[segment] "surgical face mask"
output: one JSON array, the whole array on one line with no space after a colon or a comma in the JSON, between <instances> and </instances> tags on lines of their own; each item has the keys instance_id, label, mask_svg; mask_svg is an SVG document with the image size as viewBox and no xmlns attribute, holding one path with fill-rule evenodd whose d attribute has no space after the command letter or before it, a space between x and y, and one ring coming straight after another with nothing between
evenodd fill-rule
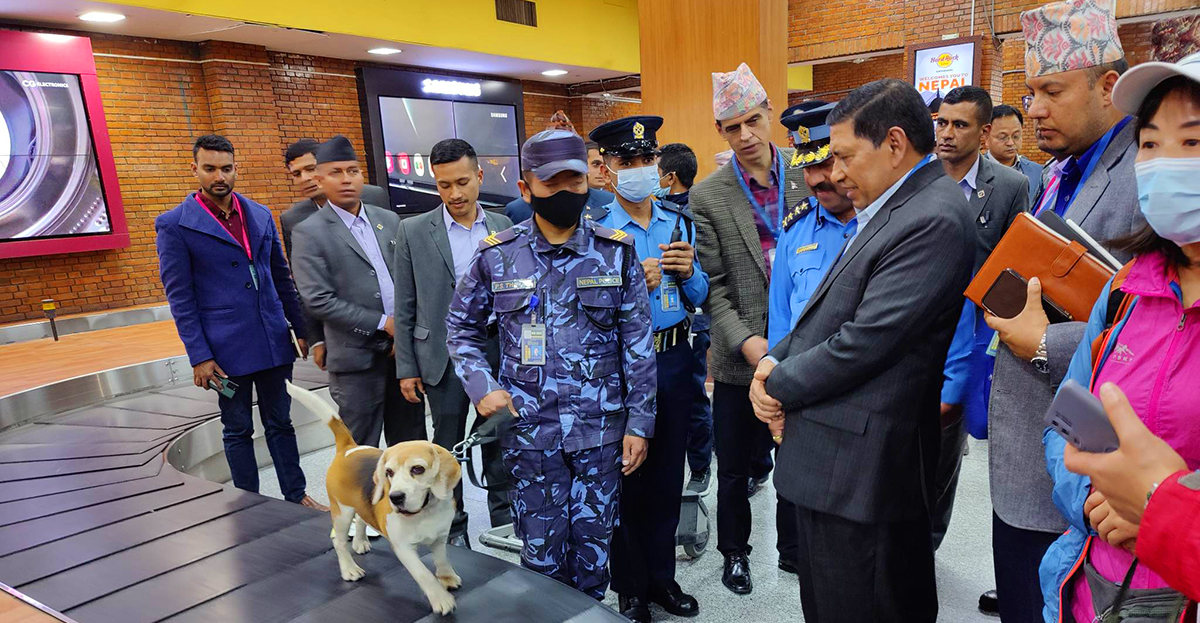
<instances>
[{"instance_id":1,"label":"surgical face mask","mask_svg":"<svg viewBox=\"0 0 1200 623\"><path fill-rule=\"evenodd\" d=\"M615 173L617 177L617 192L628 201L635 203L640 203L652 194L658 183L659 176L657 166L653 164L637 168L621 170Z\"/></svg>"},{"instance_id":2,"label":"surgical face mask","mask_svg":"<svg viewBox=\"0 0 1200 623\"><path fill-rule=\"evenodd\" d=\"M663 199L669 195L671 191L671 185L669 184L666 186L659 186L654 189L653 194L656 198ZM658 183L661 184L665 178L666 178L672 174L669 173L658 178Z\"/></svg>"},{"instance_id":3,"label":"surgical face mask","mask_svg":"<svg viewBox=\"0 0 1200 623\"><path fill-rule=\"evenodd\" d=\"M544 219L557 227L565 229L577 224L588 199L588 193L574 193L567 190L561 190L548 197L539 197L532 194L530 203L533 211Z\"/></svg>"},{"instance_id":4,"label":"surgical face mask","mask_svg":"<svg viewBox=\"0 0 1200 623\"><path fill-rule=\"evenodd\" d=\"M1200 176L1196 175L1200 168L1200 158L1157 158L1134 165L1139 195L1140 208L1148 223L1157 234L1180 245L1200 242Z\"/></svg>"}]
</instances>

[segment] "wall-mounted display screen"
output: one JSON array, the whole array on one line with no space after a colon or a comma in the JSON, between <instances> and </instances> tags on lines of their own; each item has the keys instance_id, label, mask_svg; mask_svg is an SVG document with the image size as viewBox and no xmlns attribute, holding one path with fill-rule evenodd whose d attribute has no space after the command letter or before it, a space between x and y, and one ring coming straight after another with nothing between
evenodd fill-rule
<instances>
[{"instance_id":1,"label":"wall-mounted display screen","mask_svg":"<svg viewBox=\"0 0 1200 623\"><path fill-rule=\"evenodd\" d=\"M484 176L480 200L485 203L502 204L518 196L517 182L519 178L518 141L515 107L509 105L380 96L379 103L386 171L392 195L406 207L433 208L441 203L429 158L430 151L437 142L447 138L459 138L469 142L476 151Z\"/></svg>"},{"instance_id":2,"label":"wall-mounted display screen","mask_svg":"<svg viewBox=\"0 0 1200 623\"><path fill-rule=\"evenodd\" d=\"M0 241L66 237L108 233L112 231L79 75L0 70Z\"/></svg>"}]
</instances>

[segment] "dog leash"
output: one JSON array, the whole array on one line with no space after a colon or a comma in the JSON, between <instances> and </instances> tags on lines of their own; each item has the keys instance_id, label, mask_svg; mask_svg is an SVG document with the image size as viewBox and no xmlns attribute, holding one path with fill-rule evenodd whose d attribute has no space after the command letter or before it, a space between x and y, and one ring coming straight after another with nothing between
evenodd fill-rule
<instances>
[{"instance_id":1,"label":"dog leash","mask_svg":"<svg viewBox=\"0 0 1200 623\"><path fill-rule=\"evenodd\" d=\"M477 446L498 441L503 434L512 424L515 419L514 415L506 406L489 417L469 435L462 441L455 445L451 451L456 460L463 465L468 477L472 484L479 488L490 491L495 490L507 490L508 482L483 484L474 470L471 454L471 449Z\"/></svg>"}]
</instances>

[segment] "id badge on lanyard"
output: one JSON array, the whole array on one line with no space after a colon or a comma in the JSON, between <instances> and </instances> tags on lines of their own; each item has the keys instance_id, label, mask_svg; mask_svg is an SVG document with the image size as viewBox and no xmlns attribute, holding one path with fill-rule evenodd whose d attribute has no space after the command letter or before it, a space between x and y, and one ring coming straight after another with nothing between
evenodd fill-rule
<instances>
[{"instance_id":1,"label":"id badge on lanyard","mask_svg":"<svg viewBox=\"0 0 1200 623\"><path fill-rule=\"evenodd\" d=\"M529 323L522 324L520 343L522 365L530 365L541 366L546 364L546 328L544 323L537 323L539 299L535 293L530 299L531 317Z\"/></svg>"},{"instance_id":2,"label":"id badge on lanyard","mask_svg":"<svg viewBox=\"0 0 1200 623\"><path fill-rule=\"evenodd\" d=\"M660 284L661 294L661 307L663 312L675 312L681 310L681 302L678 282L676 277L671 277L663 280Z\"/></svg>"}]
</instances>

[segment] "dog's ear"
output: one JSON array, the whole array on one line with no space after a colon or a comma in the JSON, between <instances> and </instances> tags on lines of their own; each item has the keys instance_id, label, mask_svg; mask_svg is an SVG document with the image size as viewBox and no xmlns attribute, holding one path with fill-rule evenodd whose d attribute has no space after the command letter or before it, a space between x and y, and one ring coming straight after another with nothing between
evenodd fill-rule
<instances>
[{"instance_id":1,"label":"dog's ear","mask_svg":"<svg viewBox=\"0 0 1200 623\"><path fill-rule=\"evenodd\" d=\"M385 459L386 461L386 451L379 457L373 477L374 487L371 502L372 505L377 505L382 499L389 486L386 476Z\"/></svg>"},{"instance_id":2,"label":"dog's ear","mask_svg":"<svg viewBox=\"0 0 1200 623\"><path fill-rule=\"evenodd\" d=\"M439 467L431 488L435 497L442 499L450 497L461 478L461 468L453 454L441 446L433 445L434 463Z\"/></svg>"}]
</instances>

